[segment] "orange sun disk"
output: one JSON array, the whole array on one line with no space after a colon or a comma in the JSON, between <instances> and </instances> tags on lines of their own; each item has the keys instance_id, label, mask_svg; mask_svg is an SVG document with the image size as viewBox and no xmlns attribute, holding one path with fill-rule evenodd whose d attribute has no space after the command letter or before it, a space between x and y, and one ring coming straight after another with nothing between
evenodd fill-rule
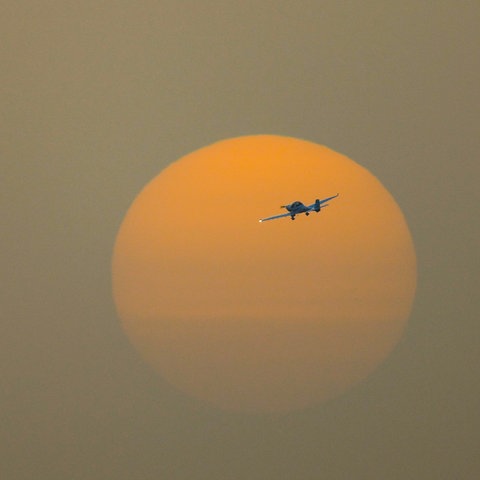
<instances>
[{"instance_id":1,"label":"orange sun disk","mask_svg":"<svg viewBox=\"0 0 480 480\"><path fill-rule=\"evenodd\" d=\"M416 283L416 260L412 241L405 219L391 195L371 173L348 158L325 147L307 141L271 135L256 135L224 140L194 152L171 164L145 187L128 210L117 237L113 257L113 292L117 309L128 337L147 361L178 389L228 410L260 412L289 411L335 397L368 375L391 351L400 338L411 309ZM337 193L341 194L322 212L298 216L293 223L288 217L261 224L258 219L281 212L279 206L297 199L309 204Z\"/></svg>"}]
</instances>

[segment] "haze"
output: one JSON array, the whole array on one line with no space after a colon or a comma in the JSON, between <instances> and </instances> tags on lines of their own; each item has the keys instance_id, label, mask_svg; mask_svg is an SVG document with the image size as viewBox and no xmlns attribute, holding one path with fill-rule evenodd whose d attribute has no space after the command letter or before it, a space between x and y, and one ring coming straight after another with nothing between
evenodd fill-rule
<instances>
[{"instance_id":1,"label":"haze","mask_svg":"<svg viewBox=\"0 0 480 480\"><path fill-rule=\"evenodd\" d=\"M479 6L473 2L295 2L151 2L11 2L2 8L2 129L2 285L0 477L7 479L263 479L374 479L477 478L480 473L478 456L479 340L478 276L479 134ZM261 132L305 138L343 153L373 172L394 196L406 217L415 242L419 277L414 309L404 339L381 368L352 391L327 404L282 416L227 414L177 392L144 364L120 330L111 295L111 257L115 234L128 207L142 187L172 161L196 149L220 139Z\"/></svg>"}]
</instances>

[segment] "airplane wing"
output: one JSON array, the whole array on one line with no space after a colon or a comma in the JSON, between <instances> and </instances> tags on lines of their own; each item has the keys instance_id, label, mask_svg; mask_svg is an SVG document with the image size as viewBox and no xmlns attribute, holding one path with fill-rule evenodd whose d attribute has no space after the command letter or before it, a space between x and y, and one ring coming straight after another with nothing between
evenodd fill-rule
<instances>
[{"instance_id":1,"label":"airplane wing","mask_svg":"<svg viewBox=\"0 0 480 480\"><path fill-rule=\"evenodd\" d=\"M336 195L320 200L319 204L318 205L315 203L311 205L310 204L307 208L311 210L311 209L315 209L315 207L319 205L322 206L328 206L326 205L322 205L329 201L339 196L338 192Z\"/></svg>"},{"instance_id":2,"label":"airplane wing","mask_svg":"<svg viewBox=\"0 0 480 480\"><path fill-rule=\"evenodd\" d=\"M262 222L275 219L284 217L291 216L291 213L283 213L285 214L281 214L265 218L259 220L259 222Z\"/></svg>"}]
</instances>

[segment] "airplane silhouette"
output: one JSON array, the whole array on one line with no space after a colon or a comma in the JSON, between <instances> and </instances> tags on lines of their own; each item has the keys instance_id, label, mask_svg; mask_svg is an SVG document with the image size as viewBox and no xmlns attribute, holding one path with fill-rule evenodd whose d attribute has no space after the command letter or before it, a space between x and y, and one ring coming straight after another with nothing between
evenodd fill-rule
<instances>
[{"instance_id":1,"label":"airplane silhouette","mask_svg":"<svg viewBox=\"0 0 480 480\"><path fill-rule=\"evenodd\" d=\"M259 220L259 222L262 222L279 218L286 217L290 216L293 221L296 215L304 213L307 217L311 211L320 212L321 208L328 206L327 202L337 197L339 195L338 193L335 195L321 200L317 199L312 205L306 206L300 201L295 201L292 203L287 205L283 205L279 208L284 208L288 210L288 213L281 214L264 218Z\"/></svg>"}]
</instances>

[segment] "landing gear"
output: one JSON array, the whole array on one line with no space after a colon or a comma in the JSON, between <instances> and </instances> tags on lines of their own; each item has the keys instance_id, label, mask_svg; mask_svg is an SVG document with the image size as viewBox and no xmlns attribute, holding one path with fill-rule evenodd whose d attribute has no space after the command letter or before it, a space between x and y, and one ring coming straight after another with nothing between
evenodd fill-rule
<instances>
[{"instance_id":1,"label":"landing gear","mask_svg":"<svg viewBox=\"0 0 480 480\"><path fill-rule=\"evenodd\" d=\"M292 215L291 218L291 220L295 220L295 215Z\"/></svg>"},{"instance_id":2,"label":"landing gear","mask_svg":"<svg viewBox=\"0 0 480 480\"><path fill-rule=\"evenodd\" d=\"M309 212L306 212L305 215L308 216L309 214Z\"/></svg>"}]
</instances>

